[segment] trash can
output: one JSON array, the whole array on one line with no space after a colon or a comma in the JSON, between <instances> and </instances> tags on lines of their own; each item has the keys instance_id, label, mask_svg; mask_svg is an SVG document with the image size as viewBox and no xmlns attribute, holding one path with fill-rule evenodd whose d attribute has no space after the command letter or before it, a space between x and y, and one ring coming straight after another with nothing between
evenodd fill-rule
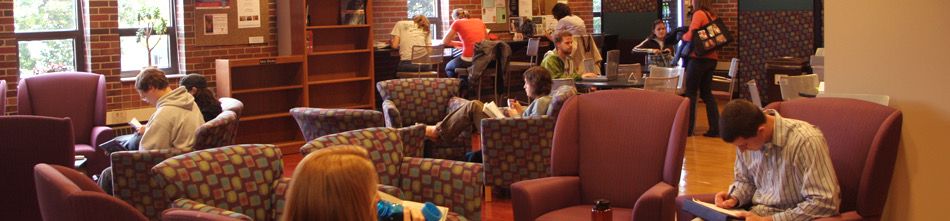
<instances>
[{"instance_id":1,"label":"trash can","mask_svg":"<svg viewBox=\"0 0 950 221\"><path fill-rule=\"evenodd\" d=\"M766 106L770 103L778 101L782 101L781 91L777 79L781 78L775 76L796 76L806 74L810 74L811 70L810 70L808 58L786 57L777 58L766 60L766 76L767 84L760 84L760 91L764 92L763 96L763 102L762 106Z\"/></svg>"}]
</instances>

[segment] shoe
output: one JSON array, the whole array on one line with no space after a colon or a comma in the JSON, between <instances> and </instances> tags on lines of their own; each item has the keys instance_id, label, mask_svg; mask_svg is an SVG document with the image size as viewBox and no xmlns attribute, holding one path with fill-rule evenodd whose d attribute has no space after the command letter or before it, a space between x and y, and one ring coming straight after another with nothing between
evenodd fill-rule
<instances>
[{"instance_id":1,"label":"shoe","mask_svg":"<svg viewBox=\"0 0 950 221\"><path fill-rule=\"evenodd\" d=\"M707 132L702 135L705 137L719 137L719 136L718 132Z\"/></svg>"}]
</instances>

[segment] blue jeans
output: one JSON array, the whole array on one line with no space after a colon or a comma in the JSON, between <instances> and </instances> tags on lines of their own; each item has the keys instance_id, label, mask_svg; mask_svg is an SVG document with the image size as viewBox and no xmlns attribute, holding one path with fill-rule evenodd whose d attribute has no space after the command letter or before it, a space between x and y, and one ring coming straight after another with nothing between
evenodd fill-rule
<instances>
[{"instance_id":1,"label":"blue jeans","mask_svg":"<svg viewBox=\"0 0 950 221\"><path fill-rule=\"evenodd\" d=\"M454 69L459 68L466 68L471 66L472 62L465 61L461 59L461 56L456 57L446 64L446 69L445 69L447 76L455 78L460 78ZM461 80L459 91L460 95L467 91L469 83L467 77L459 79Z\"/></svg>"},{"instance_id":2,"label":"blue jeans","mask_svg":"<svg viewBox=\"0 0 950 221\"><path fill-rule=\"evenodd\" d=\"M435 71L432 65L422 65L412 64L411 61L407 60L403 60L398 63L397 70L399 72L426 72Z\"/></svg>"}]
</instances>

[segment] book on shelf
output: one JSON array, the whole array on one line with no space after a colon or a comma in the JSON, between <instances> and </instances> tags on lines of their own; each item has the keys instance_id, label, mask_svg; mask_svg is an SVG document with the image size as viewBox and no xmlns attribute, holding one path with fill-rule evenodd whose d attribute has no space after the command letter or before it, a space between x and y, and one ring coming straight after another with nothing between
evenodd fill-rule
<instances>
[{"instance_id":1,"label":"book on shelf","mask_svg":"<svg viewBox=\"0 0 950 221\"><path fill-rule=\"evenodd\" d=\"M312 30L308 30L306 33L305 43L306 47L306 51L308 54L313 52L313 32Z\"/></svg>"},{"instance_id":2,"label":"book on shelf","mask_svg":"<svg viewBox=\"0 0 950 221\"><path fill-rule=\"evenodd\" d=\"M351 25L366 24L365 17L366 17L365 12L366 0L340 0L340 11L341 21L340 19L342 25Z\"/></svg>"}]
</instances>

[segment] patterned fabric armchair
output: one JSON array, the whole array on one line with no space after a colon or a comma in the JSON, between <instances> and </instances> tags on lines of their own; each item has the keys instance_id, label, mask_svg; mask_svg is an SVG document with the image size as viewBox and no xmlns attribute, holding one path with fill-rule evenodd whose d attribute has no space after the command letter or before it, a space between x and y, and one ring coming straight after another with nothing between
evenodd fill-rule
<instances>
[{"instance_id":1,"label":"patterned fabric armchair","mask_svg":"<svg viewBox=\"0 0 950 221\"><path fill-rule=\"evenodd\" d=\"M483 119L481 125L482 137L481 141L486 185L495 188L508 189L512 183L524 180L546 177L550 174L550 165L551 147L556 119L561 108L565 101L577 94L576 88L569 86L563 86L552 92L552 99L546 116L525 118Z\"/></svg>"},{"instance_id":2,"label":"patterned fabric armchair","mask_svg":"<svg viewBox=\"0 0 950 221\"><path fill-rule=\"evenodd\" d=\"M429 125L434 125L442 120L452 110L456 109L467 100L457 97L460 83L459 79L453 78L413 78L409 79L397 79L377 82L377 88L383 100L382 105L386 126L393 128L399 128L419 123ZM471 132L463 132L460 136L453 140L435 143L431 144L431 157L435 158L460 160L464 158L464 153L471 150Z\"/></svg>"},{"instance_id":3,"label":"patterned fabric armchair","mask_svg":"<svg viewBox=\"0 0 950 221\"><path fill-rule=\"evenodd\" d=\"M301 153L307 154L323 148L338 145L358 145L368 149L370 158L376 166L379 178L380 184L398 187L402 192L402 198L419 202L429 202L448 207L451 211L473 220L480 220L483 181L481 164L439 159L405 157L402 153L405 146L397 129L377 127L351 131L325 136L315 139L301 147Z\"/></svg>"},{"instance_id":4,"label":"patterned fabric armchair","mask_svg":"<svg viewBox=\"0 0 950 221\"><path fill-rule=\"evenodd\" d=\"M173 189L167 189L167 182L156 174L152 172L151 168L164 160L183 153L179 150L175 149L169 149L165 150L133 151L122 151L111 153L113 180L112 188L113 192L112 195L126 202L152 220L158 220L164 210L168 209L169 205L171 201L165 197L165 191L175 190Z\"/></svg>"},{"instance_id":5,"label":"patterned fabric armchair","mask_svg":"<svg viewBox=\"0 0 950 221\"><path fill-rule=\"evenodd\" d=\"M248 217L253 220L266 221L279 219L282 213L286 191L290 178L282 178L283 168L280 150L272 145L244 144L196 151L170 158L153 167L152 171L159 174L170 186L165 189L166 197L177 200L170 206L177 208L195 210L237 218Z\"/></svg>"},{"instance_id":6,"label":"patterned fabric armchair","mask_svg":"<svg viewBox=\"0 0 950 221\"><path fill-rule=\"evenodd\" d=\"M86 164L86 173L91 174L98 174L108 166L109 161L105 152L95 147L114 138L114 133L111 128L105 125L106 113L106 106L105 77L99 74L80 72L63 72L46 74L20 79L17 90L17 109L19 115L34 115L64 118L69 116L73 126L75 155L84 155L88 160Z\"/></svg>"},{"instance_id":7,"label":"patterned fabric armchair","mask_svg":"<svg viewBox=\"0 0 950 221\"><path fill-rule=\"evenodd\" d=\"M308 141L315 139L322 136L346 131L374 127L380 127L385 126L383 113L375 110L351 109L333 109L311 108L302 107L290 109L290 112L297 122L304 136L304 139Z\"/></svg>"},{"instance_id":8,"label":"patterned fabric armchair","mask_svg":"<svg viewBox=\"0 0 950 221\"><path fill-rule=\"evenodd\" d=\"M226 97L222 97L217 100L219 101L223 111L230 111L235 112L237 118L239 119L242 113L244 106L242 102L234 98Z\"/></svg>"},{"instance_id":9,"label":"patterned fabric armchair","mask_svg":"<svg viewBox=\"0 0 950 221\"><path fill-rule=\"evenodd\" d=\"M194 150L200 150L225 146L231 145L235 143L235 139L238 128L238 123L237 114L234 112L226 109L215 118L203 124L196 130Z\"/></svg>"}]
</instances>

